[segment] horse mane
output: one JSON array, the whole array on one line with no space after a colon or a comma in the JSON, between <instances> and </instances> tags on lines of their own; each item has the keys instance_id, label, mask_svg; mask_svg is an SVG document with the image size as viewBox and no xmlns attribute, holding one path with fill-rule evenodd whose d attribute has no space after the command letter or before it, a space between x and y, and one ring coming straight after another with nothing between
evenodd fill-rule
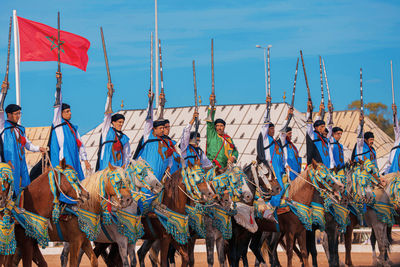
<instances>
[{"instance_id":1,"label":"horse mane","mask_svg":"<svg viewBox=\"0 0 400 267\"><path fill-rule=\"evenodd\" d=\"M171 195L173 199L177 199L178 201L179 194L181 190L177 187L182 183L181 169L179 169L179 170L175 172L169 177L165 180L164 189L165 187L165 192L170 192ZM184 190L185 190L185 187L180 187Z\"/></svg>"},{"instance_id":2,"label":"horse mane","mask_svg":"<svg viewBox=\"0 0 400 267\"><path fill-rule=\"evenodd\" d=\"M312 186L308 184L306 180L307 178L307 171L305 170L301 172L299 176L290 183L289 194L289 198L292 198L307 185Z\"/></svg>"},{"instance_id":3,"label":"horse mane","mask_svg":"<svg viewBox=\"0 0 400 267\"><path fill-rule=\"evenodd\" d=\"M84 188L89 192L89 199L80 204L80 208L99 214L101 210L100 204L101 200L100 193L100 178L101 178L103 174L107 169L104 169L104 170L96 172L85 178L81 183Z\"/></svg>"}]
</instances>

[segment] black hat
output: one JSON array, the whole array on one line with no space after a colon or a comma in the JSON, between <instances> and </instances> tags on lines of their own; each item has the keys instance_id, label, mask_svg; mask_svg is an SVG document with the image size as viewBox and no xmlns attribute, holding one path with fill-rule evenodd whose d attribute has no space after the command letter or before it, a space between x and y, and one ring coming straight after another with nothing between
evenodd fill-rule
<instances>
[{"instance_id":1,"label":"black hat","mask_svg":"<svg viewBox=\"0 0 400 267\"><path fill-rule=\"evenodd\" d=\"M70 109L70 105L65 103L62 103L62 107L61 110L64 111L66 109Z\"/></svg>"},{"instance_id":2,"label":"black hat","mask_svg":"<svg viewBox=\"0 0 400 267\"><path fill-rule=\"evenodd\" d=\"M13 104L9 104L6 108L5 110L7 114L15 112L21 110L21 107L19 105Z\"/></svg>"},{"instance_id":3,"label":"black hat","mask_svg":"<svg viewBox=\"0 0 400 267\"><path fill-rule=\"evenodd\" d=\"M339 127L333 127L332 131L333 133L340 132L340 131L343 132L343 129Z\"/></svg>"},{"instance_id":4,"label":"black hat","mask_svg":"<svg viewBox=\"0 0 400 267\"><path fill-rule=\"evenodd\" d=\"M322 125L325 125L325 122L322 120L316 120L313 125L314 127L315 128Z\"/></svg>"},{"instance_id":5,"label":"black hat","mask_svg":"<svg viewBox=\"0 0 400 267\"><path fill-rule=\"evenodd\" d=\"M374 134L371 132L365 132L364 135L364 140L367 140L371 138L374 138Z\"/></svg>"},{"instance_id":6,"label":"black hat","mask_svg":"<svg viewBox=\"0 0 400 267\"><path fill-rule=\"evenodd\" d=\"M165 121L166 120L157 120L153 122L153 128L155 128L160 126L164 126L166 124Z\"/></svg>"},{"instance_id":7,"label":"black hat","mask_svg":"<svg viewBox=\"0 0 400 267\"><path fill-rule=\"evenodd\" d=\"M275 127L275 125L271 122L268 123L269 127Z\"/></svg>"},{"instance_id":8,"label":"black hat","mask_svg":"<svg viewBox=\"0 0 400 267\"><path fill-rule=\"evenodd\" d=\"M190 135L190 140L194 139L196 134L196 132L191 132ZM198 138L202 137L199 135L201 134L197 132L197 138Z\"/></svg>"},{"instance_id":9,"label":"black hat","mask_svg":"<svg viewBox=\"0 0 400 267\"><path fill-rule=\"evenodd\" d=\"M217 118L219 119L216 119L214 123L215 125L219 123L223 124L225 127L226 123L223 119Z\"/></svg>"},{"instance_id":10,"label":"black hat","mask_svg":"<svg viewBox=\"0 0 400 267\"><path fill-rule=\"evenodd\" d=\"M166 124L170 124L170 121L167 119L164 120L164 126Z\"/></svg>"},{"instance_id":11,"label":"black hat","mask_svg":"<svg viewBox=\"0 0 400 267\"><path fill-rule=\"evenodd\" d=\"M328 134L329 132L327 128L325 128L324 132Z\"/></svg>"},{"instance_id":12,"label":"black hat","mask_svg":"<svg viewBox=\"0 0 400 267\"><path fill-rule=\"evenodd\" d=\"M111 118L111 122L113 122L117 121L121 119L125 120L125 116L121 114L115 113L117 114L112 115Z\"/></svg>"},{"instance_id":13,"label":"black hat","mask_svg":"<svg viewBox=\"0 0 400 267\"><path fill-rule=\"evenodd\" d=\"M287 133L292 131L292 127L288 127L290 126L286 127L285 132Z\"/></svg>"}]
</instances>

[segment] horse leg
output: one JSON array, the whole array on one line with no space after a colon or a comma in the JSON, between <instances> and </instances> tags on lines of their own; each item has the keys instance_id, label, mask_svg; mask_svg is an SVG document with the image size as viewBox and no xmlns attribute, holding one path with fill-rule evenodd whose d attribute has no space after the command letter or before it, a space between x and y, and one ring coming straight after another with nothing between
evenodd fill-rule
<instances>
[{"instance_id":1,"label":"horse leg","mask_svg":"<svg viewBox=\"0 0 400 267\"><path fill-rule=\"evenodd\" d=\"M377 264L376 246L376 240L377 242L376 238L375 233L372 227L371 232L370 241L371 243L372 251L373 265L376 266Z\"/></svg>"},{"instance_id":2,"label":"horse leg","mask_svg":"<svg viewBox=\"0 0 400 267\"><path fill-rule=\"evenodd\" d=\"M351 250L352 244L353 230L357 222L357 218L351 212L350 214L350 224L347 226L345 234L345 252L346 250L345 257L345 264L350 267L354 266L353 265L351 257Z\"/></svg>"},{"instance_id":3,"label":"horse leg","mask_svg":"<svg viewBox=\"0 0 400 267\"><path fill-rule=\"evenodd\" d=\"M130 260L130 267L136 267L137 263L136 257L135 254L135 250L136 244L128 244L128 253Z\"/></svg>"},{"instance_id":4,"label":"horse leg","mask_svg":"<svg viewBox=\"0 0 400 267\"><path fill-rule=\"evenodd\" d=\"M168 254L169 246L171 242L171 237L167 235L165 235L161 237L160 242L160 247L161 263L161 267L167 267L168 263Z\"/></svg>"},{"instance_id":5,"label":"horse leg","mask_svg":"<svg viewBox=\"0 0 400 267\"><path fill-rule=\"evenodd\" d=\"M37 243L33 246L33 260L36 265L40 267L46 267L48 266L41 252Z\"/></svg>"},{"instance_id":6,"label":"horse leg","mask_svg":"<svg viewBox=\"0 0 400 267\"><path fill-rule=\"evenodd\" d=\"M374 231L377 238L378 247L380 253L378 259L378 264L381 264L386 267L386 266L390 266L387 259L385 259L389 247L389 243L387 239L387 224L385 224L379 221L377 217L376 213L371 210L367 210L365 218L366 218L367 223L371 226Z\"/></svg>"},{"instance_id":7,"label":"horse leg","mask_svg":"<svg viewBox=\"0 0 400 267\"><path fill-rule=\"evenodd\" d=\"M292 267L293 250L294 242L294 234L292 232L288 232L285 234L286 238L286 244L287 248L286 252L287 256L287 265L288 267Z\"/></svg>"},{"instance_id":8,"label":"horse leg","mask_svg":"<svg viewBox=\"0 0 400 267\"><path fill-rule=\"evenodd\" d=\"M224 266L225 266L225 241L222 236L223 235L219 233L219 234L216 239L216 245L219 262L221 267Z\"/></svg>"},{"instance_id":9,"label":"horse leg","mask_svg":"<svg viewBox=\"0 0 400 267\"><path fill-rule=\"evenodd\" d=\"M85 253L88 257L90 259L91 265L93 267L97 267L98 265L98 260L95 253L94 252L92 248L91 244L89 240L85 238L82 244L82 249L81 251ZM80 253L80 259L78 259L79 264L83 254L81 253Z\"/></svg>"},{"instance_id":10,"label":"horse leg","mask_svg":"<svg viewBox=\"0 0 400 267\"><path fill-rule=\"evenodd\" d=\"M312 257L312 266L314 267L318 267L317 258L317 252L316 248L315 233L316 229L313 225L313 227L312 231L306 231L307 249L308 253L311 253Z\"/></svg>"},{"instance_id":11,"label":"horse leg","mask_svg":"<svg viewBox=\"0 0 400 267\"><path fill-rule=\"evenodd\" d=\"M206 244L207 258L208 266L211 267L213 266L214 262L214 252L215 236L215 232L216 230L211 227L208 227L206 233Z\"/></svg>"},{"instance_id":12,"label":"horse leg","mask_svg":"<svg viewBox=\"0 0 400 267\"><path fill-rule=\"evenodd\" d=\"M152 267L156 267L158 266L159 256L158 258L160 251L160 240L158 239L153 242L151 247L149 251L149 257ZM169 266L169 264L167 261L167 266Z\"/></svg>"},{"instance_id":13,"label":"horse leg","mask_svg":"<svg viewBox=\"0 0 400 267\"><path fill-rule=\"evenodd\" d=\"M189 263L189 266L192 267L193 267L195 262L194 257L194 250L196 239L197 238L194 237L190 238L188 246Z\"/></svg>"},{"instance_id":14,"label":"horse leg","mask_svg":"<svg viewBox=\"0 0 400 267\"><path fill-rule=\"evenodd\" d=\"M128 240L126 237L119 241L118 243L118 247L119 253L121 257L123 265L123 267L129 267L128 252Z\"/></svg>"},{"instance_id":15,"label":"horse leg","mask_svg":"<svg viewBox=\"0 0 400 267\"><path fill-rule=\"evenodd\" d=\"M68 261L68 257L70 249L70 246L68 242L64 242L64 245L61 255L60 254L61 267L67 267Z\"/></svg>"},{"instance_id":16,"label":"horse leg","mask_svg":"<svg viewBox=\"0 0 400 267\"><path fill-rule=\"evenodd\" d=\"M154 241L155 240L145 240L140 248L137 253L139 261L140 267L145 267L145 257L147 253L150 249Z\"/></svg>"},{"instance_id":17,"label":"horse leg","mask_svg":"<svg viewBox=\"0 0 400 267\"><path fill-rule=\"evenodd\" d=\"M78 239L77 239L70 242L70 267L78 267L78 257L79 251L82 245L83 241L84 240Z\"/></svg>"},{"instance_id":18,"label":"horse leg","mask_svg":"<svg viewBox=\"0 0 400 267\"><path fill-rule=\"evenodd\" d=\"M261 232L257 232L259 233L253 234L251 235L250 244L249 246L256 258L256 262L258 262L258 264L265 264L265 261L262 255L261 251L261 247L265 239L265 235ZM247 254L247 250L246 250L242 252L246 254Z\"/></svg>"},{"instance_id":19,"label":"horse leg","mask_svg":"<svg viewBox=\"0 0 400 267\"><path fill-rule=\"evenodd\" d=\"M326 217L326 232L328 240L329 255L328 262L329 260L329 265L330 267L339 266L338 244L338 229L337 224L334 218L334 217L329 214L326 214L325 219Z\"/></svg>"},{"instance_id":20,"label":"horse leg","mask_svg":"<svg viewBox=\"0 0 400 267\"><path fill-rule=\"evenodd\" d=\"M181 256L181 262L182 260L181 266L183 267L187 267L189 262L189 256L188 252L189 248L189 244L188 243L183 245L179 244L173 239L172 238L171 242L176 249L179 253Z\"/></svg>"},{"instance_id":21,"label":"horse leg","mask_svg":"<svg viewBox=\"0 0 400 267\"><path fill-rule=\"evenodd\" d=\"M176 250L174 246L173 247L171 243L168 250L168 266L176 267L175 266L175 254Z\"/></svg>"},{"instance_id":22,"label":"horse leg","mask_svg":"<svg viewBox=\"0 0 400 267\"><path fill-rule=\"evenodd\" d=\"M307 231L304 229L297 235L296 239L298 243L300 250L300 256L302 261L302 265L305 267L307 267L309 266L308 259L307 247L306 234Z\"/></svg>"}]
</instances>

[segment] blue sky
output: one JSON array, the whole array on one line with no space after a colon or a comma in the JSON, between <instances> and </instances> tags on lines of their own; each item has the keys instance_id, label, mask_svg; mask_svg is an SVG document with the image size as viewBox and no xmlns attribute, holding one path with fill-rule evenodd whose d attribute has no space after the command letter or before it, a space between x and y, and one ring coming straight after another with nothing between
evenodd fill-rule
<instances>
[{"instance_id":1,"label":"blue sky","mask_svg":"<svg viewBox=\"0 0 400 267\"><path fill-rule=\"evenodd\" d=\"M391 104L390 60L393 59L396 99L400 102L400 16L400 1L263 1L167 0L159 0L159 37L162 41L164 77L167 102L166 107L193 105L193 93L192 60L196 60L198 91L207 104L211 86L210 61L210 39L214 37L215 81L217 100L218 104L257 103L265 101L263 52L254 46L271 44L271 86L273 102L281 102L284 90L289 97L292 89L296 59L299 55L299 49L303 50L309 83L315 105L320 102L319 54L325 59L329 84L335 109L342 110L352 101L359 98L359 67L363 68L365 102L381 101L387 105ZM87 73L67 65L62 65L64 100L72 105L72 121L79 126L81 133L85 133L102 121L105 101L107 80L99 30L103 26L107 47L112 79L115 88L114 111L119 110L122 99L126 109L145 108L147 91L149 87L149 45L150 33L154 28L154 0L113 0L25 1L15 0L2 3L0 22L0 78L5 72L8 20L15 8L19 16L56 27L57 11L61 11L61 29L86 37L91 43ZM51 124L54 99L56 62L21 62L21 83L23 116L22 121L25 126L45 126ZM305 110L306 88L302 71L299 67L295 106L301 110ZM14 65L12 61L10 68L10 90L6 100L7 104L15 101Z\"/></svg>"}]
</instances>

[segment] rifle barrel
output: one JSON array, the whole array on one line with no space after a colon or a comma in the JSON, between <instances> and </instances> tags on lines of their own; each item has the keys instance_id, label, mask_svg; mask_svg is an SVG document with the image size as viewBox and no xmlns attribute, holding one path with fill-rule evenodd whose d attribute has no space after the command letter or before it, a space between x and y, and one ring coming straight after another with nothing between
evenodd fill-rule
<instances>
[{"instance_id":1,"label":"rifle barrel","mask_svg":"<svg viewBox=\"0 0 400 267\"><path fill-rule=\"evenodd\" d=\"M61 72L60 61L60 50L61 46L60 33L60 12L58 12L58 38L57 42L58 50L58 72Z\"/></svg>"},{"instance_id":2,"label":"rifle barrel","mask_svg":"<svg viewBox=\"0 0 400 267\"><path fill-rule=\"evenodd\" d=\"M391 69L391 80L392 92L392 96L393 106L395 103L394 88L393 75L393 71L392 60L390 61Z\"/></svg>"},{"instance_id":3,"label":"rifle barrel","mask_svg":"<svg viewBox=\"0 0 400 267\"><path fill-rule=\"evenodd\" d=\"M161 93L164 93L163 75L162 59L161 48L161 41L159 38L158 42L159 50L159 59L160 71L161 87Z\"/></svg>"},{"instance_id":4,"label":"rifle barrel","mask_svg":"<svg viewBox=\"0 0 400 267\"><path fill-rule=\"evenodd\" d=\"M215 89L214 72L214 52L213 39L211 39L211 67L212 83L212 95L215 95Z\"/></svg>"},{"instance_id":5,"label":"rifle barrel","mask_svg":"<svg viewBox=\"0 0 400 267\"><path fill-rule=\"evenodd\" d=\"M305 66L303 57L302 50L300 50L300 52L302 63L304 75L307 89L308 96L308 100L311 101L311 96L309 87L307 78Z\"/></svg>"},{"instance_id":6,"label":"rifle barrel","mask_svg":"<svg viewBox=\"0 0 400 267\"><path fill-rule=\"evenodd\" d=\"M323 58L322 61L322 62L324 73L326 86L328 95L328 101L331 102L331 98L328 82L327 77L326 70Z\"/></svg>"},{"instance_id":7,"label":"rifle barrel","mask_svg":"<svg viewBox=\"0 0 400 267\"><path fill-rule=\"evenodd\" d=\"M9 29L8 44L7 62L6 69L5 79L3 80L8 83L9 68L10 54L11 39L12 23L12 17L10 17Z\"/></svg>"},{"instance_id":8,"label":"rifle barrel","mask_svg":"<svg viewBox=\"0 0 400 267\"><path fill-rule=\"evenodd\" d=\"M293 108L294 107L295 93L297 78L298 68L299 58L297 58L296 67L295 74L294 83L292 95L291 108Z\"/></svg>"},{"instance_id":9,"label":"rifle barrel","mask_svg":"<svg viewBox=\"0 0 400 267\"><path fill-rule=\"evenodd\" d=\"M324 103L324 95L323 80L322 67L321 56L319 56L320 72L320 76L321 92L321 103L325 104Z\"/></svg>"},{"instance_id":10,"label":"rifle barrel","mask_svg":"<svg viewBox=\"0 0 400 267\"><path fill-rule=\"evenodd\" d=\"M108 59L107 54L105 41L102 27L100 27L101 36L102 40L103 51L105 60L106 68L108 80L109 83L111 83L111 75L110 73Z\"/></svg>"},{"instance_id":11,"label":"rifle barrel","mask_svg":"<svg viewBox=\"0 0 400 267\"><path fill-rule=\"evenodd\" d=\"M195 106L196 112L198 108L197 92L196 76L195 69L195 61L194 59L192 63L193 67L193 76L194 90Z\"/></svg>"}]
</instances>

